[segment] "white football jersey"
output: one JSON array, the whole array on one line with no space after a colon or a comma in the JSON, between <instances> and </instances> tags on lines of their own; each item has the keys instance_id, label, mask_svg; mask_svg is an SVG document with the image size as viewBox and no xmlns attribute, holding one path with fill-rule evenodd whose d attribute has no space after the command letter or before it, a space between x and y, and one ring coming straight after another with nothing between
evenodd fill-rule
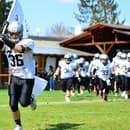
<instances>
[{"instance_id":1,"label":"white football jersey","mask_svg":"<svg viewBox=\"0 0 130 130\"><path fill-rule=\"evenodd\" d=\"M111 70L110 67L110 63L106 64L108 65L102 65L104 64L100 63L97 69L96 74L98 77L99 78L105 81L109 79L110 77Z\"/></svg>"},{"instance_id":2,"label":"white football jersey","mask_svg":"<svg viewBox=\"0 0 130 130\"><path fill-rule=\"evenodd\" d=\"M19 53L15 51L12 48L12 50L7 46L5 46L5 52L8 60L9 66L9 70L10 74L24 79L30 79L34 78L35 74L35 60L33 55L34 43L31 39L24 39L18 42L20 43L17 44L22 45L23 45L29 48L30 48L30 50L26 52L22 53Z\"/></svg>"},{"instance_id":3,"label":"white football jersey","mask_svg":"<svg viewBox=\"0 0 130 130\"><path fill-rule=\"evenodd\" d=\"M126 77L130 77L130 62L128 61L126 62L126 66L127 72L125 74Z\"/></svg>"},{"instance_id":4,"label":"white football jersey","mask_svg":"<svg viewBox=\"0 0 130 130\"><path fill-rule=\"evenodd\" d=\"M88 72L89 74L93 73L93 71L92 73L93 69L97 69L98 65L99 67L100 61L99 59L95 59L91 61L89 65Z\"/></svg>"},{"instance_id":5,"label":"white football jersey","mask_svg":"<svg viewBox=\"0 0 130 130\"><path fill-rule=\"evenodd\" d=\"M125 69L127 61L125 60L119 60L117 69L118 75L125 75L125 73L123 69L124 67Z\"/></svg>"},{"instance_id":6,"label":"white football jersey","mask_svg":"<svg viewBox=\"0 0 130 130\"><path fill-rule=\"evenodd\" d=\"M66 60L63 60L59 62L60 72L60 78L63 79L72 78L74 75L74 69L76 68L76 64L72 62L71 61L68 65L65 61Z\"/></svg>"},{"instance_id":7,"label":"white football jersey","mask_svg":"<svg viewBox=\"0 0 130 130\"><path fill-rule=\"evenodd\" d=\"M89 75L88 72L88 64L85 63L87 63L86 61L80 69L79 74L83 77L85 77Z\"/></svg>"}]
</instances>

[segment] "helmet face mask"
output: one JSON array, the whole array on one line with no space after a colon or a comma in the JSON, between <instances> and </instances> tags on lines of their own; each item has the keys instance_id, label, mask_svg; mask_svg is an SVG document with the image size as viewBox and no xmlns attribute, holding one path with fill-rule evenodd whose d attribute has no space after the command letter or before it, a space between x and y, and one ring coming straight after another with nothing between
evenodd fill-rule
<instances>
[{"instance_id":1,"label":"helmet face mask","mask_svg":"<svg viewBox=\"0 0 130 130\"><path fill-rule=\"evenodd\" d=\"M19 21L13 21L15 22L11 22L8 27L8 34L11 41L17 42L22 38L23 34L23 25L18 22Z\"/></svg>"},{"instance_id":2,"label":"helmet face mask","mask_svg":"<svg viewBox=\"0 0 130 130\"><path fill-rule=\"evenodd\" d=\"M64 55L65 62L68 64L70 63L72 59L71 60L71 56L70 53L68 53Z\"/></svg>"},{"instance_id":3,"label":"helmet face mask","mask_svg":"<svg viewBox=\"0 0 130 130\"><path fill-rule=\"evenodd\" d=\"M107 59L101 59L102 64L105 65L109 62L108 61Z\"/></svg>"},{"instance_id":4,"label":"helmet face mask","mask_svg":"<svg viewBox=\"0 0 130 130\"><path fill-rule=\"evenodd\" d=\"M102 54L100 55L100 59L102 63L102 64L106 65L108 62L108 56L106 54Z\"/></svg>"},{"instance_id":5,"label":"helmet face mask","mask_svg":"<svg viewBox=\"0 0 130 130\"><path fill-rule=\"evenodd\" d=\"M94 55L94 59L99 59L100 55L101 54L97 53Z\"/></svg>"},{"instance_id":6,"label":"helmet face mask","mask_svg":"<svg viewBox=\"0 0 130 130\"><path fill-rule=\"evenodd\" d=\"M65 58L65 61L68 65L71 61L71 58Z\"/></svg>"}]
</instances>

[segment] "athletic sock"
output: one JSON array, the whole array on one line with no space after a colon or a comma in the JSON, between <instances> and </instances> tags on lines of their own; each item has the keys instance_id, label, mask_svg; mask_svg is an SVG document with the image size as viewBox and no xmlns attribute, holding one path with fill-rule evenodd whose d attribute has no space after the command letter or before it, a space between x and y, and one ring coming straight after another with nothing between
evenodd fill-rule
<instances>
[{"instance_id":1,"label":"athletic sock","mask_svg":"<svg viewBox=\"0 0 130 130\"><path fill-rule=\"evenodd\" d=\"M20 125L21 127L21 120L19 119L20 120L15 120L16 125Z\"/></svg>"}]
</instances>

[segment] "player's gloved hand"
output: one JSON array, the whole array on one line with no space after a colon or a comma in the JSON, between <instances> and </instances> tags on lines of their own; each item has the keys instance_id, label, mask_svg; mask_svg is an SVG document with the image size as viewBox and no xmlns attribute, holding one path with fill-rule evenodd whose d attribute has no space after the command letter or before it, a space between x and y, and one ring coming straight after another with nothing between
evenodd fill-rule
<instances>
[{"instance_id":1,"label":"player's gloved hand","mask_svg":"<svg viewBox=\"0 0 130 130\"><path fill-rule=\"evenodd\" d=\"M0 36L4 42L8 41L9 39L8 35L6 34L1 34Z\"/></svg>"},{"instance_id":2,"label":"player's gloved hand","mask_svg":"<svg viewBox=\"0 0 130 130\"><path fill-rule=\"evenodd\" d=\"M6 45L12 49L14 48L15 44L15 42L11 41L8 36L7 34L2 34L2 39Z\"/></svg>"}]
</instances>

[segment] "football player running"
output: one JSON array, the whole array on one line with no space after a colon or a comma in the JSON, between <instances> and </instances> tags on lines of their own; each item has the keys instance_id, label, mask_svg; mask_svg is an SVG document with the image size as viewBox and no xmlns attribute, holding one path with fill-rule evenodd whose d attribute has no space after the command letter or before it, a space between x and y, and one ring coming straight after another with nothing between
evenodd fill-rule
<instances>
[{"instance_id":1,"label":"football player running","mask_svg":"<svg viewBox=\"0 0 130 130\"><path fill-rule=\"evenodd\" d=\"M100 57L100 61L101 61L96 71L95 75L96 75L98 79L99 87L101 96L105 102L106 100L107 102L107 97L111 84L110 77L111 73L110 62L108 57L109 56L105 54L101 54Z\"/></svg>"},{"instance_id":2,"label":"football player running","mask_svg":"<svg viewBox=\"0 0 130 130\"><path fill-rule=\"evenodd\" d=\"M72 63L72 57L70 53L68 53L64 55L64 60L59 61L59 66L57 68L55 74L54 72L54 77L61 75L60 76L62 89L66 94L65 98L66 102L70 102L71 93L72 89L74 75L74 71L76 67L76 63L75 65L73 61Z\"/></svg>"},{"instance_id":3,"label":"football player running","mask_svg":"<svg viewBox=\"0 0 130 130\"><path fill-rule=\"evenodd\" d=\"M8 33L2 35L2 40L0 41L1 49L3 45L3 47L8 60L9 66L10 82L8 90L9 98L9 104L12 112L13 120L14 120L16 124L16 128L13 130L23 130L23 129L20 116L20 111L18 106L19 102L23 107L26 107L32 103L32 106L34 110L36 107L35 100L32 99L31 96L34 83L35 69L35 60L33 55L34 43L31 39L24 39L23 36L23 25L19 23L17 22L19 21L12 21L8 26Z\"/></svg>"}]
</instances>

